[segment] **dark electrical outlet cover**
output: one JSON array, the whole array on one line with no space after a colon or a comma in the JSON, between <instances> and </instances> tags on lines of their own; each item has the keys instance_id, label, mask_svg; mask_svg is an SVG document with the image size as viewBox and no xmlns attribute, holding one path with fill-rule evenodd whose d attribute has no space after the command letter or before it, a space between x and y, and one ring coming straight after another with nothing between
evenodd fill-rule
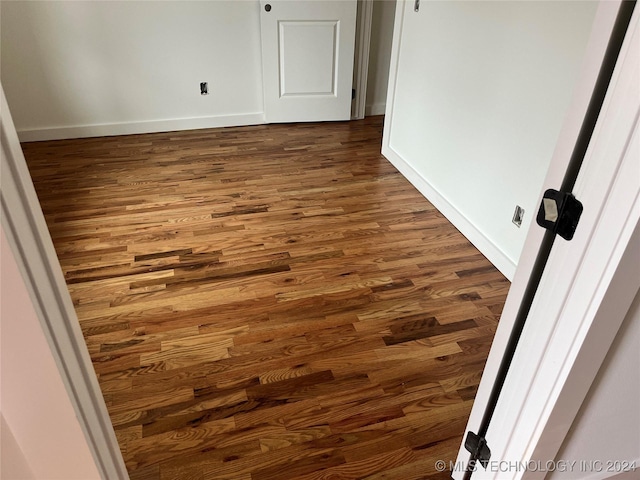
<instances>
[{"instance_id":1,"label":"dark electrical outlet cover","mask_svg":"<svg viewBox=\"0 0 640 480\"><path fill-rule=\"evenodd\" d=\"M201 95L207 95L208 93L208 86L207 82L201 82L200 85L200 91Z\"/></svg>"}]
</instances>

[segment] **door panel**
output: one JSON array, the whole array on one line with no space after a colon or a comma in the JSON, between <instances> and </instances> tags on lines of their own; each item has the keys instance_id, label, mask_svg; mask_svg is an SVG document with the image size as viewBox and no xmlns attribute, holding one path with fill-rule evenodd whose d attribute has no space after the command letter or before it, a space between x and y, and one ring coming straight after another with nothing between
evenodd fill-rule
<instances>
[{"instance_id":1,"label":"door panel","mask_svg":"<svg viewBox=\"0 0 640 480\"><path fill-rule=\"evenodd\" d=\"M280 96L305 95L335 95L335 75L337 55L336 35L337 25L336 21L312 22L290 22L284 21L279 24L280 64ZM308 55L310 51L314 51L314 55Z\"/></svg>"},{"instance_id":2,"label":"door panel","mask_svg":"<svg viewBox=\"0 0 640 480\"><path fill-rule=\"evenodd\" d=\"M343 120L350 120L355 33L356 0L332 1L312 0L304 1L276 0L261 2L261 26L265 119L268 123Z\"/></svg>"}]
</instances>

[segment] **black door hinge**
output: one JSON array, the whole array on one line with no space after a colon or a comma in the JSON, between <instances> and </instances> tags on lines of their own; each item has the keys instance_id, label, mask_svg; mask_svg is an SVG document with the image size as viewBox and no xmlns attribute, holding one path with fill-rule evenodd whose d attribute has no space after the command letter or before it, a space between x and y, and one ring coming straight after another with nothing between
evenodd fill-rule
<instances>
[{"instance_id":1,"label":"black door hinge","mask_svg":"<svg viewBox=\"0 0 640 480\"><path fill-rule=\"evenodd\" d=\"M477 460L486 469L491 456L491 452L484 437L469 431L465 440L465 449L471 453L471 459L469 468L473 469L475 467L471 463L475 463Z\"/></svg>"},{"instance_id":2,"label":"black door hinge","mask_svg":"<svg viewBox=\"0 0 640 480\"><path fill-rule=\"evenodd\" d=\"M573 237L583 210L583 205L571 193L565 192L561 192L551 189L545 191L536 219L538 225L560 236L566 240L571 240Z\"/></svg>"}]
</instances>

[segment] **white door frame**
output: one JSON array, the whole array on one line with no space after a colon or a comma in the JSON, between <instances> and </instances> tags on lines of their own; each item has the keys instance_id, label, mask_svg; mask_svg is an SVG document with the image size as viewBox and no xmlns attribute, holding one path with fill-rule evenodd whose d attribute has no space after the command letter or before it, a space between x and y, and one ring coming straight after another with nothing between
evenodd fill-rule
<instances>
[{"instance_id":1,"label":"white door frame","mask_svg":"<svg viewBox=\"0 0 640 480\"><path fill-rule=\"evenodd\" d=\"M352 120L363 119L365 115L369 61L370 47L372 28L373 0L358 0L355 53L353 87L355 90L355 97L352 103Z\"/></svg>"},{"instance_id":2,"label":"white door frame","mask_svg":"<svg viewBox=\"0 0 640 480\"><path fill-rule=\"evenodd\" d=\"M0 126L2 154L1 159L1 209L2 225L30 295L35 310L92 455L102 478L106 480L129 478L79 324L62 272L24 157L5 97L4 91L1 87Z\"/></svg>"},{"instance_id":3,"label":"white door frame","mask_svg":"<svg viewBox=\"0 0 640 480\"><path fill-rule=\"evenodd\" d=\"M638 124L640 97L637 89L640 65L640 9L636 8L590 145L573 193L586 207L576 235L570 243L559 238L555 243L520 341L525 347L517 351L486 437L495 462L553 461L640 286L637 270L640 254L639 222L640 216L640 142ZM620 2L601 2L588 49L586 65L542 190L559 187L579 129ZM535 225L529 233L478 392L467 430L477 431L543 232ZM544 478L544 471L500 470L498 463L490 463L487 471L479 467L473 479L497 479ZM469 460L469 453L461 446L454 478L462 478L461 466Z\"/></svg>"}]
</instances>

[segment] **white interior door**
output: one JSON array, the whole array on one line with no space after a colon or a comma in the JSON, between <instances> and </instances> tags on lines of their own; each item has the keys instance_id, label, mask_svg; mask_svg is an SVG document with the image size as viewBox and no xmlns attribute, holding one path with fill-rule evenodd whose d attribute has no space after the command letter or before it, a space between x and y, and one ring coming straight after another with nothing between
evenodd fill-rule
<instances>
[{"instance_id":1,"label":"white interior door","mask_svg":"<svg viewBox=\"0 0 640 480\"><path fill-rule=\"evenodd\" d=\"M571 459L556 456L640 286L638 271L640 244L640 96L638 92L640 73L640 13L636 7L594 132L573 192L585 207L576 234L571 243L560 239L555 241L486 436L492 454L486 470L478 464L472 480L509 480L555 478L609 478L634 467L617 467L608 471L606 467L561 463ZM574 97L542 190L560 185L595 83L621 2L601 2L595 21L583 71L574 91ZM485 368L466 430L477 432L481 421L543 232L535 225L530 230ZM599 437L584 446L597 445L604 459L617 458L611 432L599 432ZM462 444L452 477L460 480L470 456ZM637 426L629 425L629 431L613 433L617 437L628 435L637 438ZM638 473L629 471L618 478L638 479ZM549 462L555 459L557 471L553 472Z\"/></svg>"},{"instance_id":2,"label":"white interior door","mask_svg":"<svg viewBox=\"0 0 640 480\"><path fill-rule=\"evenodd\" d=\"M261 31L265 117L266 123L350 120L351 101L357 1L353 0L262 0L261 5Z\"/></svg>"}]
</instances>

